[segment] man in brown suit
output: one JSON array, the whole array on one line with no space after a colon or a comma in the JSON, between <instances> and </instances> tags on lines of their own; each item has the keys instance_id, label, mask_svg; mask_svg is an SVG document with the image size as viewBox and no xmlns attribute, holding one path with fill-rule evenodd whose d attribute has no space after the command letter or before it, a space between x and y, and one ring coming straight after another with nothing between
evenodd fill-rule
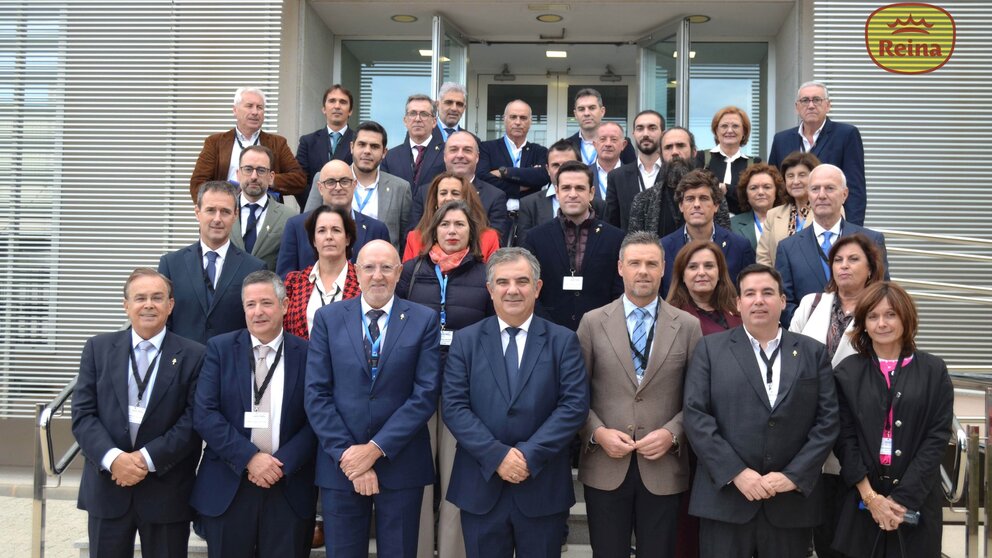
<instances>
[{"instance_id":1,"label":"man in brown suit","mask_svg":"<svg viewBox=\"0 0 992 558\"><path fill-rule=\"evenodd\" d=\"M680 494L689 488L688 452L679 450L683 439L682 410L683 379L690 355L702 335L699 320L659 299L658 293L664 270L664 253L657 236L650 232L629 233L621 245L618 273L624 278L624 296L584 315L577 332L590 378L591 410L581 435L585 445L580 456L579 480L584 483L592 551L599 558L629 558L631 533L635 534L637 558L674 555Z\"/></svg>"},{"instance_id":2,"label":"man in brown suit","mask_svg":"<svg viewBox=\"0 0 992 558\"><path fill-rule=\"evenodd\" d=\"M260 131L264 121L265 95L259 88L241 87L235 91L233 111L236 118L236 128L208 136L199 155L190 180L190 191L192 199L196 202L198 189L203 183L213 180L229 181L237 186L239 182L237 174L239 156L242 150L253 145L262 145L270 149L274 154L272 171L276 173L270 193L275 192L278 201L280 195L301 193L306 185L306 175L299 165L284 137Z\"/></svg>"}]
</instances>

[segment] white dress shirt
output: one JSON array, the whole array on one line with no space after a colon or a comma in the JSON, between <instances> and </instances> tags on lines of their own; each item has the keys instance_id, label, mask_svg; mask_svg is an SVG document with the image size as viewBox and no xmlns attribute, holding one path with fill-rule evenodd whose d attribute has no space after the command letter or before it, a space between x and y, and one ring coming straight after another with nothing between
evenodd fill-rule
<instances>
[{"instance_id":1,"label":"white dress shirt","mask_svg":"<svg viewBox=\"0 0 992 558\"><path fill-rule=\"evenodd\" d=\"M751 344L761 375L760 382L765 385L770 406L774 407L778 396L781 377L781 363L783 358L780 352L772 363L772 383L767 383L767 367L760 354L761 348L759 341L752 336L745 326L744 330ZM765 355L769 357L780 346L782 337L782 328L779 327L775 338L767 343L767 347L764 351Z\"/></svg>"},{"instance_id":2,"label":"white dress shirt","mask_svg":"<svg viewBox=\"0 0 992 558\"><path fill-rule=\"evenodd\" d=\"M423 146L425 149L424 154L425 158L427 154L427 149L432 139L432 135L430 135L421 143L417 143L410 139L409 142L409 148L411 151L412 157L412 161L415 165L417 159L418 153L416 146Z\"/></svg>"},{"instance_id":3,"label":"white dress shirt","mask_svg":"<svg viewBox=\"0 0 992 558\"><path fill-rule=\"evenodd\" d=\"M615 165L610 169L605 169L600 166L598 159L595 166L598 175L599 189L604 200L605 200L608 183L608 176L609 172L621 166L622 162L618 159Z\"/></svg>"},{"instance_id":4,"label":"white dress shirt","mask_svg":"<svg viewBox=\"0 0 992 558\"><path fill-rule=\"evenodd\" d=\"M522 362L527 336L529 330L533 319L533 313L523 323L520 327L520 331L516 334L516 340L518 364L518 369ZM510 336L506 329L510 324L497 317L500 330L500 335L503 353L505 355L509 342Z\"/></svg>"},{"instance_id":5,"label":"white dress shirt","mask_svg":"<svg viewBox=\"0 0 992 558\"><path fill-rule=\"evenodd\" d=\"M385 312L378 320L379 330L379 354L381 355L385 345L385 341L386 331L395 299L394 295L387 303L380 308ZM368 311L373 309L362 295L361 300L361 309L363 315L367 315ZM362 327L362 338L365 339L364 326L360 323L358 327Z\"/></svg>"},{"instance_id":6,"label":"white dress shirt","mask_svg":"<svg viewBox=\"0 0 992 558\"><path fill-rule=\"evenodd\" d=\"M644 187L646 189L653 187L656 182L658 174L662 166L661 158L659 157L654 163L650 169L647 170L639 157L637 161L637 167L639 172L640 172Z\"/></svg>"},{"instance_id":7,"label":"white dress shirt","mask_svg":"<svg viewBox=\"0 0 992 558\"><path fill-rule=\"evenodd\" d=\"M230 246L230 240L228 239L222 246L215 250L213 250L206 245L202 240L200 242L202 254L201 266L205 271L208 261L207 252L212 251L216 252L218 255L215 262L215 266L216 270L214 286L215 288L221 276L223 264L226 260L226 255Z\"/></svg>"},{"instance_id":8,"label":"white dress shirt","mask_svg":"<svg viewBox=\"0 0 992 558\"><path fill-rule=\"evenodd\" d=\"M237 174L237 170L240 164L240 156L243 149L255 145L259 144L260 129L249 137L244 136L239 129L235 127L236 138L233 144L228 173L227 180L237 185L239 182Z\"/></svg>"},{"instance_id":9,"label":"white dress shirt","mask_svg":"<svg viewBox=\"0 0 992 558\"><path fill-rule=\"evenodd\" d=\"M352 206L356 211L360 211L362 214L375 219L379 219L378 204L379 193L377 187L380 180L380 174L377 168L375 179L373 183L367 186L358 181L356 175L356 187L353 196L353 201ZM360 209L360 205L359 201L365 201L367 195L369 199L364 207Z\"/></svg>"},{"instance_id":10,"label":"white dress shirt","mask_svg":"<svg viewBox=\"0 0 992 558\"><path fill-rule=\"evenodd\" d=\"M552 199L552 217L557 216L559 207L560 205L557 199L557 195L556 188L552 183L547 186L546 196Z\"/></svg>"},{"instance_id":11,"label":"white dress shirt","mask_svg":"<svg viewBox=\"0 0 992 558\"><path fill-rule=\"evenodd\" d=\"M813 141L812 145L804 134L804 127L805 123L800 123L798 129L798 133L801 138L804 152L810 152L814 146L826 123L826 118L817 130L813 133Z\"/></svg>"},{"instance_id":12,"label":"white dress shirt","mask_svg":"<svg viewBox=\"0 0 992 558\"><path fill-rule=\"evenodd\" d=\"M312 332L315 312L326 304L342 300L348 269L348 264L344 265L338 276L334 281L334 286L330 291L321 293L323 284L319 273L318 264L314 264L311 272L308 277L308 281L314 285L306 310L307 324L308 333Z\"/></svg>"},{"instance_id":13,"label":"white dress shirt","mask_svg":"<svg viewBox=\"0 0 992 558\"><path fill-rule=\"evenodd\" d=\"M726 161L726 166L724 175L720 181L724 184L732 184L733 174L731 168L732 164L738 159L744 157L743 151L739 149L733 156L727 155L720 146L716 146L710 151L712 153L721 155Z\"/></svg>"},{"instance_id":14,"label":"white dress shirt","mask_svg":"<svg viewBox=\"0 0 992 558\"><path fill-rule=\"evenodd\" d=\"M817 246L822 246L823 242L823 233L827 231L833 233L830 238L831 242L831 246L836 243L840 236L841 232L841 225L842 219L840 219L829 229L825 229L817 223L814 218L813 223L813 231L816 237Z\"/></svg>"},{"instance_id":15,"label":"white dress shirt","mask_svg":"<svg viewBox=\"0 0 992 558\"><path fill-rule=\"evenodd\" d=\"M272 438L272 452L273 454L280 448L280 439L279 435L281 423L281 416L285 379L285 348L283 348L283 354L275 369L267 390L270 395L270 423ZM278 348L284 343L284 337L282 329L273 340L264 344L270 348L266 357L266 366L272 367ZM252 346L252 360L257 362L258 352L255 348L263 343L253 335L250 335ZM251 374L247 374L249 383L249 393L251 393L251 402L254 403L254 390L253 386L255 379Z\"/></svg>"},{"instance_id":16,"label":"white dress shirt","mask_svg":"<svg viewBox=\"0 0 992 558\"><path fill-rule=\"evenodd\" d=\"M247 231L247 227L249 215L249 209L247 206L252 203L257 203L259 207L256 213L256 232L260 231L266 215L267 204L269 199L267 195L262 195L258 201L254 202L247 199L243 193L239 195L240 220L242 235Z\"/></svg>"}]
</instances>

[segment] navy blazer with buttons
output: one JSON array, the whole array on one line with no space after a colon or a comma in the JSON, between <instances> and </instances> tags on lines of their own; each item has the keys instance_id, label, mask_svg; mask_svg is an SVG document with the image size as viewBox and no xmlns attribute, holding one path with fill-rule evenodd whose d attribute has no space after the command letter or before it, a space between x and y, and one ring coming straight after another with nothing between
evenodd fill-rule
<instances>
[{"instance_id":1,"label":"navy blazer with buttons","mask_svg":"<svg viewBox=\"0 0 992 558\"><path fill-rule=\"evenodd\" d=\"M720 246L725 256L729 274L736 288L738 274L746 266L755 263L756 259L755 251L747 239L724 228L714 224L713 242ZM665 256L665 265L661 296L666 299L668 294L674 272L674 261L677 254L686 244L683 226L677 230L662 238L662 245Z\"/></svg>"},{"instance_id":2,"label":"navy blazer with buttons","mask_svg":"<svg viewBox=\"0 0 992 558\"><path fill-rule=\"evenodd\" d=\"M352 165L353 159L350 144L354 140L355 132L350 126L338 142L332 156L329 157L331 144L326 125L311 133L301 136L299 140L296 158L300 166L307 175L305 191L296 195L300 207L304 207L310 191L313 185L313 179L329 160L340 160Z\"/></svg>"},{"instance_id":3,"label":"navy blazer with buttons","mask_svg":"<svg viewBox=\"0 0 992 558\"><path fill-rule=\"evenodd\" d=\"M290 272L302 270L316 262L316 257L305 228L305 221L313 211L291 217L285 225L275 272L284 279ZM378 239L390 241L388 229L384 223L378 220L357 212L353 212L356 226L357 237L352 249L352 257L350 261L354 262L360 249L368 242Z\"/></svg>"},{"instance_id":4,"label":"navy blazer with buttons","mask_svg":"<svg viewBox=\"0 0 992 558\"><path fill-rule=\"evenodd\" d=\"M412 199L417 200L421 192L426 190L437 174L445 171L444 155L444 141L439 133L434 133L431 138L425 151L417 181L414 183L414 160L409 135L405 136L402 142L389 148L380 166L381 170L407 181L411 186Z\"/></svg>"},{"instance_id":5,"label":"navy blazer with buttons","mask_svg":"<svg viewBox=\"0 0 992 558\"><path fill-rule=\"evenodd\" d=\"M191 498L191 505L202 515L216 517L225 513L234 500L248 463L259 450L251 441L251 429L244 428L244 413L252 410L251 368L249 360L254 357L250 333L246 329L217 336L208 341L206 357L198 380L193 417L193 425L206 444ZM282 363L284 374L278 449L273 455L283 463L282 493L297 516L303 519L313 518L315 512L317 492L314 482L314 461L317 441L307 419L303 405L307 342L284 331Z\"/></svg>"},{"instance_id":6,"label":"navy blazer with buttons","mask_svg":"<svg viewBox=\"0 0 992 558\"><path fill-rule=\"evenodd\" d=\"M501 189L509 199L518 199L538 190L550 181L546 167L548 155L548 148L532 142L526 142L521 150L519 167L515 167L503 136L498 139L482 142L480 146L480 157L477 167L477 178L488 182ZM491 171L501 168L506 168L506 179L492 175Z\"/></svg>"}]
</instances>

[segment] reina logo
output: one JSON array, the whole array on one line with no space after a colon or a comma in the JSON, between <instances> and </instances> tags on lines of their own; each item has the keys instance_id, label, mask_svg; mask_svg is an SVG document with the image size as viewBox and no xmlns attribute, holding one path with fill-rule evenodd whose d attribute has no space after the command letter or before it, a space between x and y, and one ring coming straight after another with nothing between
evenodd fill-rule
<instances>
[{"instance_id":1,"label":"reina logo","mask_svg":"<svg viewBox=\"0 0 992 558\"><path fill-rule=\"evenodd\" d=\"M886 71L902 74L918 74L932 72L946 64L954 50L956 35L955 23L949 12L937 6L921 3L898 3L881 7L873 12L867 19L865 27L865 39L868 53L875 64Z\"/></svg>"}]
</instances>

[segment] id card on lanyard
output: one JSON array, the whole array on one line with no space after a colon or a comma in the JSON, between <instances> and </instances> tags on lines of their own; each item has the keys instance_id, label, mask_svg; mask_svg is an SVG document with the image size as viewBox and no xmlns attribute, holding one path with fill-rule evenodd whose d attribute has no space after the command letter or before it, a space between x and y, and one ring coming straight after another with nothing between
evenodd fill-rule
<instances>
[{"instance_id":1,"label":"id card on lanyard","mask_svg":"<svg viewBox=\"0 0 992 558\"><path fill-rule=\"evenodd\" d=\"M389 315L388 313L383 316L386 318L386 326L382 328L378 336L373 343L368 323L368 318L363 312L361 315L365 339L370 340L371 349L370 352L370 363L372 384L374 385L377 377L380 354L380 346L385 333L385 329L388 327Z\"/></svg>"},{"instance_id":2,"label":"id card on lanyard","mask_svg":"<svg viewBox=\"0 0 992 558\"><path fill-rule=\"evenodd\" d=\"M435 273L438 280L440 291L440 346L450 346L453 340L453 331L446 330L446 293L448 282L451 277L444 276L439 265L435 263Z\"/></svg>"},{"instance_id":3,"label":"id card on lanyard","mask_svg":"<svg viewBox=\"0 0 992 558\"><path fill-rule=\"evenodd\" d=\"M895 377L899 375L904 367L908 364L912 357L902 358L891 364L891 369L886 362L886 368L883 368L880 360L875 359L875 363L886 382L887 388L887 411L883 425L882 436L879 453L879 461L881 465L888 466L892 464L893 444L893 425L894 413L893 386ZM896 392L895 397L897 399L901 396L901 392Z\"/></svg>"}]
</instances>

